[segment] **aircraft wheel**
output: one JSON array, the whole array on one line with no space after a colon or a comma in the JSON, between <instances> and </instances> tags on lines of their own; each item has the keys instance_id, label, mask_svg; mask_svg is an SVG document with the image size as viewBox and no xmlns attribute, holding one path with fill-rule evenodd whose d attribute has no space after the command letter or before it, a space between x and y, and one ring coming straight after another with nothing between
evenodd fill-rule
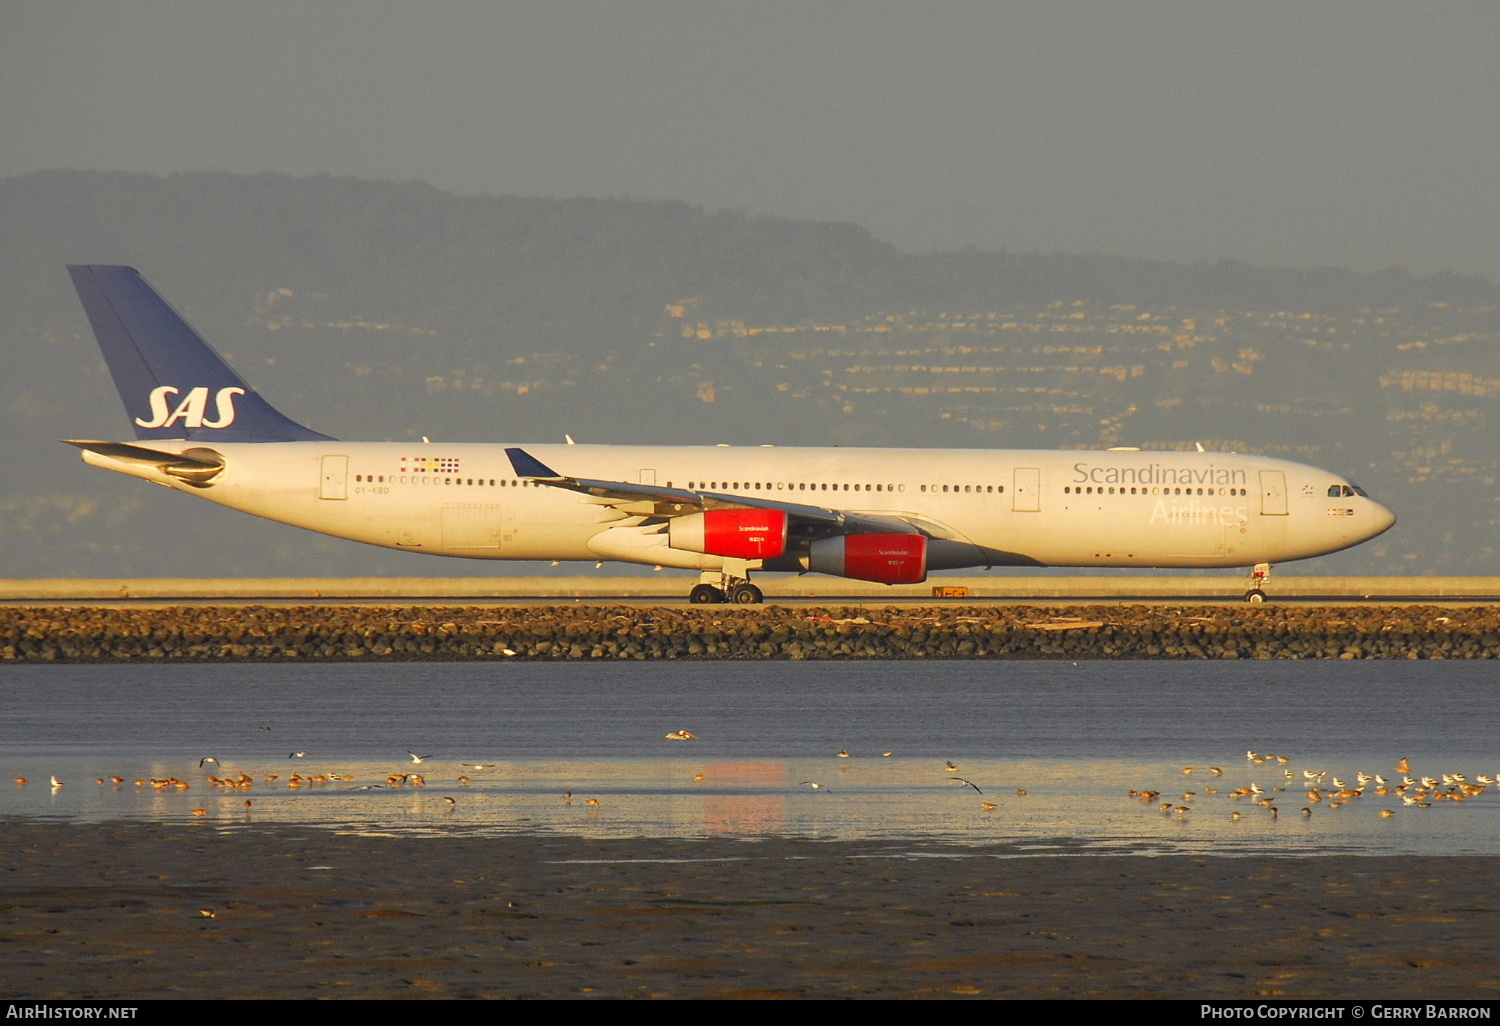
<instances>
[{"instance_id":1,"label":"aircraft wheel","mask_svg":"<svg viewBox=\"0 0 1500 1026\"><path fill-rule=\"evenodd\" d=\"M1247 603L1258 604L1264 603L1267 597L1265 592L1260 589L1251 589L1245 593L1244 599Z\"/></svg>"},{"instance_id":2,"label":"aircraft wheel","mask_svg":"<svg viewBox=\"0 0 1500 1026\"><path fill-rule=\"evenodd\" d=\"M759 604L763 602L763 592L756 586L748 583L735 586L729 593L729 600L735 604Z\"/></svg>"},{"instance_id":3,"label":"aircraft wheel","mask_svg":"<svg viewBox=\"0 0 1500 1026\"><path fill-rule=\"evenodd\" d=\"M725 593L718 588L707 584L698 584L690 591L689 600L691 604L715 604L727 602Z\"/></svg>"}]
</instances>

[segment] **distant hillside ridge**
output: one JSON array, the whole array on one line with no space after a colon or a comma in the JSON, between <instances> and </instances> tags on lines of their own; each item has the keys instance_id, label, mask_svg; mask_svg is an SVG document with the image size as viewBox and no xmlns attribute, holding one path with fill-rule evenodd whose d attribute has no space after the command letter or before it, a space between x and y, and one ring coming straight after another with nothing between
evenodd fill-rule
<instances>
[{"instance_id":1,"label":"distant hillside ridge","mask_svg":"<svg viewBox=\"0 0 1500 1026\"><path fill-rule=\"evenodd\" d=\"M132 262L149 275L167 272L205 294L236 295L281 284L327 296L326 313L385 316L415 308L471 326L485 326L506 341L525 340L561 350L583 349L656 325L667 302L694 299L704 317L768 322L855 317L881 311L984 309L1064 300L1254 310L1315 308L1330 313L1439 301L1468 305L1500 299L1495 284L1481 277L1446 274L1419 277L1400 269L1365 274L1333 269L1261 269L1232 259L1184 264L1099 255L980 252L902 253L854 224L791 220L730 210L710 212L685 203L623 199L554 199L450 194L420 182L393 183L344 177L204 172L160 176L56 169L0 180L0 318L42 319L37 300L52 291L39 277L64 262Z\"/></svg>"}]
</instances>

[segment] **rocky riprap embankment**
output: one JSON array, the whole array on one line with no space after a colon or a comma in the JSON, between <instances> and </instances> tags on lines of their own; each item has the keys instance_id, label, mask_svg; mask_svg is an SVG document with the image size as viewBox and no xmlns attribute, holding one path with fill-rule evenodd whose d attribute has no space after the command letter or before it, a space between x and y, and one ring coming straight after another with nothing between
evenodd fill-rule
<instances>
[{"instance_id":1,"label":"rocky riprap embankment","mask_svg":"<svg viewBox=\"0 0 1500 1026\"><path fill-rule=\"evenodd\" d=\"M0 663L50 662L563 659L1082 659L1105 658L1232 659L1382 658L1443 659L1494 658L1500 650L1500 607L1368 606L1357 607L965 606L858 608L759 607L545 606L392 607L330 606L141 607L0 607Z\"/></svg>"}]
</instances>

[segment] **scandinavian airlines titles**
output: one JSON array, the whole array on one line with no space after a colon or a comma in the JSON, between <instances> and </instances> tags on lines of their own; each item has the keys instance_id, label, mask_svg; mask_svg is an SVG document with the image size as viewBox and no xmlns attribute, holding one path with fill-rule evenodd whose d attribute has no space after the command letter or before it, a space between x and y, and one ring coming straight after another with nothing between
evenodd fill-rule
<instances>
[{"instance_id":1,"label":"scandinavian airlines titles","mask_svg":"<svg viewBox=\"0 0 1500 1026\"><path fill-rule=\"evenodd\" d=\"M1246 470L1218 468L1211 465L1205 468L1172 467L1154 463L1138 467L1104 466L1092 466L1084 461L1073 464L1074 483L1085 484L1200 485L1245 485L1247 481Z\"/></svg>"}]
</instances>

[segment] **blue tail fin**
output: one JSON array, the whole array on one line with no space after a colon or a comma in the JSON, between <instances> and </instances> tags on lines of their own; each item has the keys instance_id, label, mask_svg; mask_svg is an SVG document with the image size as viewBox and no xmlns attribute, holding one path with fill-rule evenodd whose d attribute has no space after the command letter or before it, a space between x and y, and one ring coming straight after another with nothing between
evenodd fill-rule
<instances>
[{"instance_id":1,"label":"blue tail fin","mask_svg":"<svg viewBox=\"0 0 1500 1026\"><path fill-rule=\"evenodd\" d=\"M69 265L68 269L138 438L236 442L309 441L329 439L281 415L243 381L132 267L106 265Z\"/></svg>"}]
</instances>

